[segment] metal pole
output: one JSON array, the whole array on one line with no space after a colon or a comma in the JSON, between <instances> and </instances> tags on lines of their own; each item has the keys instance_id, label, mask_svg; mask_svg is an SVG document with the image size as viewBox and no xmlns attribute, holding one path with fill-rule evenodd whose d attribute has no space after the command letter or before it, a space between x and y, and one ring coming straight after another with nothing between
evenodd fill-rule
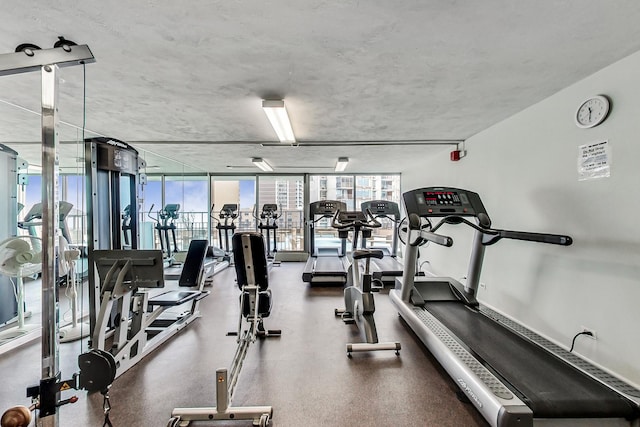
<instances>
[{"instance_id":1,"label":"metal pole","mask_svg":"<svg viewBox=\"0 0 640 427\"><path fill-rule=\"evenodd\" d=\"M58 267L56 260L58 245L59 222L58 205L58 156L57 149L58 141L56 129L57 121L57 98L58 80L57 75L58 65L43 65L42 70L42 204L43 208L42 223L42 238L43 242L42 265L42 380L55 380L59 370L58 300L56 281L58 274ZM45 427L53 427L58 425L58 414L54 408L52 413L41 413L41 425ZM59 391L54 395L57 402L59 399Z\"/></svg>"},{"instance_id":2,"label":"metal pole","mask_svg":"<svg viewBox=\"0 0 640 427\"><path fill-rule=\"evenodd\" d=\"M475 297L480 281L480 277L483 264L483 260L486 246L482 244L483 234L481 231L476 230L474 236L474 240L468 268L467 279L464 287L465 291Z\"/></svg>"}]
</instances>

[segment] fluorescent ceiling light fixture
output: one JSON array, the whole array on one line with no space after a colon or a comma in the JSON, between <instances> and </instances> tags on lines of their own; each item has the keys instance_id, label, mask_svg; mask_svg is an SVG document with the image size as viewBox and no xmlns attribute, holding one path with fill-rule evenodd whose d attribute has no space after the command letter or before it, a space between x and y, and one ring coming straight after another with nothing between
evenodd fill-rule
<instances>
[{"instance_id":1,"label":"fluorescent ceiling light fixture","mask_svg":"<svg viewBox=\"0 0 640 427\"><path fill-rule=\"evenodd\" d=\"M345 170L349 162L349 158L345 157L339 157L335 167L335 171L337 172L341 172Z\"/></svg>"},{"instance_id":2,"label":"fluorescent ceiling light fixture","mask_svg":"<svg viewBox=\"0 0 640 427\"><path fill-rule=\"evenodd\" d=\"M262 107L266 114L280 141L286 143L294 143L296 142L289 118L285 107L284 100L262 100Z\"/></svg>"},{"instance_id":3,"label":"fluorescent ceiling light fixture","mask_svg":"<svg viewBox=\"0 0 640 427\"><path fill-rule=\"evenodd\" d=\"M273 169L271 165L270 165L265 161L261 158L252 158L252 160L253 164L259 168L264 171L273 171Z\"/></svg>"}]
</instances>

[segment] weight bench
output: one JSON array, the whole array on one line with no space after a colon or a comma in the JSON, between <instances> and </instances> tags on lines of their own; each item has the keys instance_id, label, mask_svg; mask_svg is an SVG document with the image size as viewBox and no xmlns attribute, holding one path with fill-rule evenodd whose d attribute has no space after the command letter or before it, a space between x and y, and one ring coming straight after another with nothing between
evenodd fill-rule
<instances>
[{"instance_id":1,"label":"weight bench","mask_svg":"<svg viewBox=\"0 0 640 427\"><path fill-rule=\"evenodd\" d=\"M167 427L186 427L193 421L230 420L252 420L254 425L268 426L273 414L272 406L255 406L237 407L231 406L234 391L249 345L259 337L271 337L280 336L281 330L266 330L262 320L269 316L272 308L272 297L268 281L268 267L262 234L255 232L243 232L233 234L232 242L238 286L240 290L240 312L237 332L228 334L237 336L238 346L229 370L225 368L216 370L216 407L174 408Z\"/></svg>"}]
</instances>

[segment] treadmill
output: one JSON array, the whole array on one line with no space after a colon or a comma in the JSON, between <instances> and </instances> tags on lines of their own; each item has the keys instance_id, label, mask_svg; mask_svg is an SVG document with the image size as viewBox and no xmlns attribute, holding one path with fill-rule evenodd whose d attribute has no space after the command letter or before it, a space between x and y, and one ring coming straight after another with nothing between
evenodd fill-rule
<instances>
[{"instance_id":1,"label":"treadmill","mask_svg":"<svg viewBox=\"0 0 640 427\"><path fill-rule=\"evenodd\" d=\"M390 250L387 246L379 247L372 245L370 249L378 249L383 251L384 257L380 259L371 259L370 263L373 279L379 280L386 286L394 286L396 277L401 277L403 273L403 264L397 259L398 237L398 225L400 221L400 211L397 203L391 201L381 200L374 200L361 203L361 208L362 212L370 211L375 219L385 218L391 221L393 229L392 246Z\"/></svg>"},{"instance_id":2,"label":"treadmill","mask_svg":"<svg viewBox=\"0 0 640 427\"><path fill-rule=\"evenodd\" d=\"M401 316L449 374L461 391L491 425L499 427L545 425L588 426L638 426L640 414L640 390L571 353L512 320L478 303L475 296L479 282L485 248L505 238L568 246L573 242L569 236L492 229L490 218L477 193L456 188L430 187L411 191L403 194L410 225L403 278L396 281L396 289L390 291L390 298ZM417 247L421 242L420 217L440 220L429 231L435 233L442 224L471 226L476 231L465 285L449 277L414 278Z\"/></svg>"},{"instance_id":3,"label":"treadmill","mask_svg":"<svg viewBox=\"0 0 640 427\"><path fill-rule=\"evenodd\" d=\"M316 247L316 227L318 222L324 218L332 219L339 211L347 211L346 205L344 202L332 200L316 201L310 204L308 226L309 224L310 255L305 266L302 276L303 281L312 285L340 286L344 286L347 280L348 260L346 256L346 241L348 234L348 230L339 230L338 232L341 242L339 248L333 247Z\"/></svg>"}]
</instances>

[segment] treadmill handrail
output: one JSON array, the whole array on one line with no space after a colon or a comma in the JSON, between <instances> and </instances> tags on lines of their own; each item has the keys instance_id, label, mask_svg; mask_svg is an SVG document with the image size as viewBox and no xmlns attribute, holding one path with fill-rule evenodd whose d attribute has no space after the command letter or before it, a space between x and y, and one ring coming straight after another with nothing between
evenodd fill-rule
<instances>
[{"instance_id":1,"label":"treadmill handrail","mask_svg":"<svg viewBox=\"0 0 640 427\"><path fill-rule=\"evenodd\" d=\"M368 208L364 213L366 221L364 221L357 219L345 222L341 222L338 218L341 211L338 209L334 215L332 221L332 227L341 230L354 227L363 228L378 228L382 226L382 225L373 215Z\"/></svg>"},{"instance_id":2,"label":"treadmill handrail","mask_svg":"<svg viewBox=\"0 0 640 427\"><path fill-rule=\"evenodd\" d=\"M506 230L490 230L498 233L494 235L484 235L482 243L485 245L491 245L498 242L501 238L527 241L566 246L570 246L573 241L571 237L566 235L562 235L545 233L540 233Z\"/></svg>"},{"instance_id":3,"label":"treadmill handrail","mask_svg":"<svg viewBox=\"0 0 640 427\"><path fill-rule=\"evenodd\" d=\"M317 218L313 218L308 221L309 224L314 224L325 218L332 218L336 215L334 214L323 214Z\"/></svg>"},{"instance_id":4,"label":"treadmill handrail","mask_svg":"<svg viewBox=\"0 0 640 427\"><path fill-rule=\"evenodd\" d=\"M453 239L449 236L434 233L435 228L431 230L421 229L420 226L420 217L416 214L411 214L409 217L409 229L413 231L417 231L419 232L414 241L409 241L410 246L419 246L428 241L433 242L439 245L450 247L453 245Z\"/></svg>"},{"instance_id":5,"label":"treadmill handrail","mask_svg":"<svg viewBox=\"0 0 640 427\"><path fill-rule=\"evenodd\" d=\"M569 246L574 242L570 236L557 234L519 231L498 229L494 229L487 227L483 227L482 224L477 225L459 216L454 215L445 217L434 226L431 231L435 231L444 224L457 224L464 223L482 234L482 244L486 246L493 245L503 238L508 239L528 241L566 246Z\"/></svg>"}]
</instances>

